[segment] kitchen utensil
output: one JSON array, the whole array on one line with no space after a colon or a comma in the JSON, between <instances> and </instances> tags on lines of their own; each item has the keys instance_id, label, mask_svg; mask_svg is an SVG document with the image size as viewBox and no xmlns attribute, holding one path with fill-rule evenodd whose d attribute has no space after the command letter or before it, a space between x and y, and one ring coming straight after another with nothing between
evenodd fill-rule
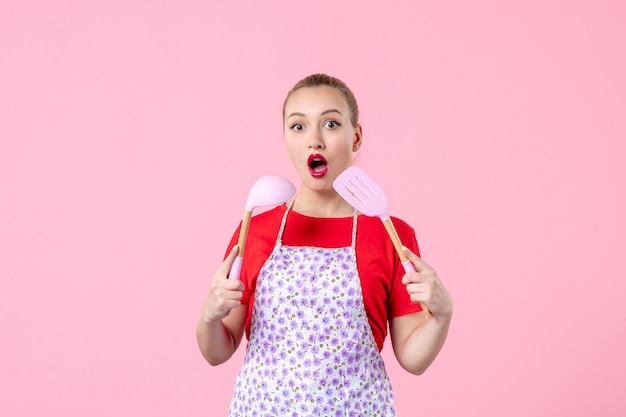
<instances>
[{"instance_id":1,"label":"kitchen utensil","mask_svg":"<svg viewBox=\"0 0 626 417\"><path fill-rule=\"evenodd\" d=\"M245 210L241 226L237 245L239 249L238 254L234 261L229 274L229 279L239 279L242 266L245 246L253 209L259 207L279 205L294 197L296 190L294 186L290 181L283 177L278 175L267 175L258 178L250 189L245 207Z\"/></svg>"},{"instance_id":2,"label":"kitchen utensil","mask_svg":"<svg viewBox=\"0 0 626 417\"><path fill-rule=\"evenodd\" d=\"M387 204L388 201L385 193L375 181L359 168L355 166L351 166L345 170L337 177L333 183L333 187L345 200L362 213L371 216L379 217L382 221L388 233L399 256L405 272L416 272L412 263L404 253L400 239L388 213ZM421 305L424 312L430 317L432 317L432 312L430 312L426 306Z\"/></svg>"}]
</instances>

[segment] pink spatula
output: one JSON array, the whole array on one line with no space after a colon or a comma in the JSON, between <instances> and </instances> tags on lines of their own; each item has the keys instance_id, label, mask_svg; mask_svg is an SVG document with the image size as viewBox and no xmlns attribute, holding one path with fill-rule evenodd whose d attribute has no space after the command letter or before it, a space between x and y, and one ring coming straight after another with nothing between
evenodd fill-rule
<instances>
[{"instance_id":1,"label":"pink spatula","mask_svg":"<svg viewBox=\"0 0 626 417\"><path fill-rule=\"evenodd\" d=\"M359 168L355 166L351 166L340 174L335 180L333 184L334 189L349 203L359 211L369 216L379 217L382 221L391 239L403 265L405 272L415 272L412 262L407 258L402 249L402 244L397 233L387 210L387 197L384 191L379 187L377 183L366 174ZM421 305L424 312L431 318L432 314L425 305Z\"/></svg>"}]
</instances>

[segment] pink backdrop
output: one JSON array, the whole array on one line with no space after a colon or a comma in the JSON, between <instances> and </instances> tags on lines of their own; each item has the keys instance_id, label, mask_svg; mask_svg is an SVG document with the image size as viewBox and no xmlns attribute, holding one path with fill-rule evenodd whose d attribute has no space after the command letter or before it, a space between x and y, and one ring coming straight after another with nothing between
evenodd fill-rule
<instances>
[{"instance_id":1,"label":"pink backdrop","mask_svg":"<svg viewBox=\"0 0 626 417\"><path fill-rule=\"evenodd\" d=\"M227 364L213 369L203 362L195 342L195 324L209 281L242 214L249 186L261 174L280 173L297 182L282 145L280 112L285 92L302 76L322 70L344 79L353 88L362 108L364 147L359 164L378 180L390 196L390 211L415 226L425 259L437 268L455 299L456 313L448 342L435 364L420 378L400 370L388 345L384 350L401 416L620 416L626 414L625 315L626 181L626 6L618 0L500 2L496 1L384 2L384 6L365 6L363 2L243 2L110 0L76 1L1 0L0 5L0 350L0 415L127 416L224 416L243 351Z\"/></svg>"}]
</instances>

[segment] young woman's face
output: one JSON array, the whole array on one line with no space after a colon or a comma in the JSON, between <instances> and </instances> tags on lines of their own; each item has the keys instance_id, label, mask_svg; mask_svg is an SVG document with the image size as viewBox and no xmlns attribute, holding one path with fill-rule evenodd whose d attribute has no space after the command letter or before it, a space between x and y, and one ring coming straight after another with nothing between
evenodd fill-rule
<instances>
[{"instance_id":1,"label":"young woman's face","mask_svg":"<svg viewBox=\"0 0 626 417\"><path fill-rule=\"evenodd\" d=\"M294 165L302 181L303 185L318 191L332 189L332 183L337 176L352 164L353 152L357 151L361 144L361 126L353 127L350 120L351 112L341 92L332 87L320 86L301 88L292 93L285 106L284 135L288 154Z\"/></svg>"}]
</instances>

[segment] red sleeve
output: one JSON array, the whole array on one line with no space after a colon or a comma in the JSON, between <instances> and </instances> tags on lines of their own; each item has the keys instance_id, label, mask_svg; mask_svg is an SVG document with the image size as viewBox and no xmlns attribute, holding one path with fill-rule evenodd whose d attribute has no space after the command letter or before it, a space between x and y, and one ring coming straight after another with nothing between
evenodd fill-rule
<instances>
[{"instance_id":1,"label":"red sleeve","mask_svg":"<svg viewBox=\"0 0 626 417\"><path fill-rule=\"evenodd\" d=\"M357 232L357 263L361 279L364 304L375 340L381 350L387 334L389 318L421 311L421 306L411 301L402 280L405 273L399 257L383 224L378 218L360 215L359 228ZM418 253L418 247L413 229L405 222L396 218L391 219L403 245Z\"/></svg>"}]
</instances>

